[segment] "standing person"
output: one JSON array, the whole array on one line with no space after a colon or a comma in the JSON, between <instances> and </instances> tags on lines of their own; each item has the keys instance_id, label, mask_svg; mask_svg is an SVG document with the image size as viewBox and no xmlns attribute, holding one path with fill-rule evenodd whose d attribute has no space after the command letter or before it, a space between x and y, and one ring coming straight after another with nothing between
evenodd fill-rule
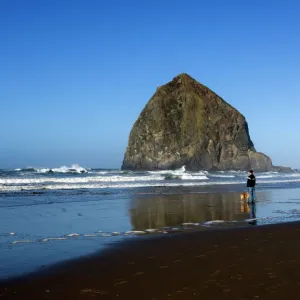
<instances>
[{"instance_id":1,"label":"standing person","mask_svg":"<svg viewBox=\"0 0 300 300\"><path fill-rule=\"evenodd\" d=\"M247 184L249 195L249 201L250 203L255 201L255 193L256 177L254 175L253 170L250 170L249 173L247 180Z\"/></svg>"}]
</instances>

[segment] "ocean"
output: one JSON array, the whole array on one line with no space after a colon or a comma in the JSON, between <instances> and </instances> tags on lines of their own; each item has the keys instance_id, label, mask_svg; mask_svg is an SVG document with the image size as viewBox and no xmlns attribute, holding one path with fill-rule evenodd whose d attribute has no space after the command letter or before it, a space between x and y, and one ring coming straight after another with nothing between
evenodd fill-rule
<instances>
[{"instance_id":1,"label":"ocean","mask_svg":"<svg viewBox=\"0 0 300 300\"><path fill-rule=\"evenodd\" d=\"M176 232L185 232L193 230L205 230L218 227L229 228L240 226L258 226L267 224L300 220L300 172L286 173L271 172L257 173L257 201L255 205L249 205L240 199L240 193L246 190L247 173L240 171L209 172L205 171L189 172L183 167L177 170L138 172L97 169L87 169L78 165L68 167L48 168L32 168L8 170L0 170L0 280L35 271L53 264L106 249L109 245L125 239L134 239L149 235L167 235Z\"/></svg>"}]
</instances>

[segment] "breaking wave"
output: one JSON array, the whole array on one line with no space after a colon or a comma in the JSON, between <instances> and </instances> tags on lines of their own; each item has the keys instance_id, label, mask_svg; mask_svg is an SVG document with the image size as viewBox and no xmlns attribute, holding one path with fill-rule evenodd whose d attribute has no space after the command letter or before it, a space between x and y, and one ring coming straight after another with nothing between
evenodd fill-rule
<instances>
[{"instance_id":1,"label":"breaking wave","mask_svg":"<svg viewBox=\"0 0 300 300\"><path fill-rule=\"evenodd\" d=\"M30 167L21 169L19 168L15 169L15 171L22 172L27 172L46 173L86 173L89 171L77 164L73 164L71 167L63 166L56 168L32 168Z\"/></svg>"},{"instance_id":2,"label":"breaking wave","mask_svg":"<svg viewBox=\"0 0 300 300\"><path fill-rule=\"evenodd\" d=\"M127 171L120 170L90 169L85 168L77 164L74 164L70 167L64 166L56 168L31 168L8 170L0 170L0 192L15 192L25 190L55 190L78 189L113 189L151 187L193 186L216 185L245 184L247 177L247 172L241 171L223 171L213 172L203 171L191 172L186 170L185 165L176 170L147 171L143 172ZM290 184L300 182L300 172L289 173L267 172L256 174L258 185L275 185Z\"/></svg>"}]
</instances>

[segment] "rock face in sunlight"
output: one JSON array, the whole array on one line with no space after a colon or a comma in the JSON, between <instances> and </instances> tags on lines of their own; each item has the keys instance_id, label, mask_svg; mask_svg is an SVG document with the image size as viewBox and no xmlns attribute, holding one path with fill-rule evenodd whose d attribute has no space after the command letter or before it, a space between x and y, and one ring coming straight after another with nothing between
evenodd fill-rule
<instances>
[{"instance_id":1,"label":"rock face in sunlight","mask_svg":"<svg viewBox=\"0 0 300 300\"><path fill-rule=\"evenodd\" d=\"M138 170L150 170L175 169L185 165L188 170L247 170L251 167L256 171L280 170L280 167L273 167L271 159L264 154L256 151L249 135L248 125L243 115L208 88L186 74L180 74L170 82L158 88L137 119L130 133L128 144L121 169Z\"/></svg>"}]
</instances>

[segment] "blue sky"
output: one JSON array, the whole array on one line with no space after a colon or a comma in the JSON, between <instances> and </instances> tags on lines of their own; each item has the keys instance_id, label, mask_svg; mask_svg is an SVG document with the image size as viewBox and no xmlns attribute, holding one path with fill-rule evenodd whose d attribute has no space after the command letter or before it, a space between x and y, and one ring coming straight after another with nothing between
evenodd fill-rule
<instances>
[{"instance_id":1,"label":"blue sky","mask_svg":"<svg viewBox=\"0 0 300 300\"><path fill-rule=\"evenodd\" d=\"M1 102L0 119L0 167L47 166L52 167L76 163L88 167L120 167L131 127L141 111L158 86L168 82L179 73L185 72L210 88L243 113L249 124L251 137L257 149L271 156L275 164L300 167L299 111L300 105L300 21L299 17L300 5L297 1L246 1L154 0L150 1L52 0L1 0L0 5L0 95Z\"/></svg>"}]
</instances>

